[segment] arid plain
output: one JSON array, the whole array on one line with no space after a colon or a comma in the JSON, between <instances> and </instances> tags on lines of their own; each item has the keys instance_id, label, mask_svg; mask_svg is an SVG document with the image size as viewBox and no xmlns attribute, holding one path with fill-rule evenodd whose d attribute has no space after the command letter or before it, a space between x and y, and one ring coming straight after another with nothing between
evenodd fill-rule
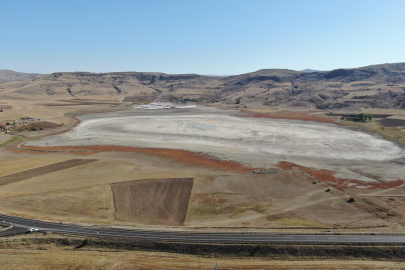
<instances>
[{"instance_id":1,"label":"arid plain","mask_svg":"<svg viewBox=\"0 0 405 270\"><path fill-rule=\"evenodd\" d=\"M319 112L300 112L301 117L311 116L329 120L329 122L249 117L247 112L202 107L190 109L143 110L129 107L122 111L77 115L76 119L66 119L66 123L80 122L73 129L59 134L42 137L41 133L57 132L70 128L65 125L55 129L21 132L26 137L3 147L0 178L1 208L4 213L49 220L141 228L163 228L171 230L278 230L295 232L339 230L343 232L403 231L402 212L403 179L397 176L404 175L403 152L401 146L378 135L342 125L336 117L328 117ZM136 182L140 180L177 179L193 178L192 189L186 188L183 192L177 207L171 205L179 195L172 196L169 188L163 189L158 196L168 196L163 206L169 209L181 208L183 218L175 222L176 226L164 226L169 223L157 214L156 218L134 219L123 217L119 209L120 197L114 196L112 187L118 183ZM125 202L139 215L139 194L133 193ZM159 198L152 194L143 199L150 202L141 207L147 212L164 210L145 207ZM347 203L350 197L356 197L356 203Z\"/></svg>"},{"instance_id":2,"label":"arid plain","mask_svg":"<svg viewBox=\"0 0 405 270\"><path fill-rule=\"evenodd\" d=\"M404 125L384 126L384 119L404 119L405 112L399 109L363 108L363 111L382 117L367 123L359 123L341 120L339 115L329 115L329 111L311 108L297 110L259 105L236 108L237 104L197 102L198 108L153 110L136 109L137 105L150 103L142 95L150 85L139 86L139 96L125 100L125 92L90 96L77 93L70 97L57 97L58 87L52 95L40 95L37 88L46 85L38 77L35 81L3 84L0 119L1 123L17 121L15 128L0 136L0 213L58 222L152 230L274 232L303 233L404 233L405 174ZM28 122L30 129L17 122L27 117L41 120ZM258 89L252 87L243 95L249 96Z\"/></svg>"}]
</instances>

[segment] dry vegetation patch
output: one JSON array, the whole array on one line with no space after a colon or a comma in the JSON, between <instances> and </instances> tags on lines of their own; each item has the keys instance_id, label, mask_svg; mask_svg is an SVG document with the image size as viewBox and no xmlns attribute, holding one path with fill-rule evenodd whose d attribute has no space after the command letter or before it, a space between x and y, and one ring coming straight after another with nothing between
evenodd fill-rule
<instances>
[{"instance_id":1,"label":"dry vegetation patch","mask_svg":"<svg viewBox=\"0 0 405 270\"><path fill-rule=\"evenodd\" d=\"M72 159L70 160L64 161L44 166L24 171L6 176L0 177L0 186L20 181L50 173L78 166L92 162L96 161L96 159Z\"/></svg>"},{"instance_id":2,"label":"dry vegetation patch","mask_svg":"<svg viewBox=\"0 0 405 270\"><path fill-rule=\"evenodd\" d=\"M329 187L323 183L312 184L316 178L299 170L261 175L254 174L217 176L200 182L196 181L190 201L190 209L187 216L186 225L193 226L248 228L286 228L295 229L300 228L319 229L337 225L343 228L357 228L367 226L379 226L385 223L356 204L347 203L345 196L336 192L324 192Z\"/></svg>"},{"instance_id":3,"label":"dry vegetation patch","mask_svg":"<svg viewBox=\"0 0 405 270\"><path fill-rule=\"evenodd\" d=\"M50 192L46 192L24 195L0 197L1 208L11 211L18 210L16 211L35 214L35 218L50 217L54 217L56 221L59 217L78 218L82 220L101 222L110 222L114 220L114 211L112 191L109 185L102 185L89 187L67 189Z\"/></svg>"},{"instance_id":4,"label":"dry vegetation patch","mask_svg":"<svg viewBox=\"0 0 405 270\"><path fill-rule=\"evenodd\" d=\"M193 178L179 178L177 179L143 180L124 182L112 184L117 219L123 221L160 225L182 225L185 219L187 211L191 190L193 186Z\"/></svg>"},{"instance_id":5,"label":"dry vegetation patch","mask_svg":"<svg viewBox=\"0 0 405 270\"><path fill-rule=\"evenodd\" d=\"M40 121L38 122L33 122L29 123L22 127L24 129L42 129L55 128L60 127L60 125L53 123L45 121Z\"/></svg>"}]
</instances>

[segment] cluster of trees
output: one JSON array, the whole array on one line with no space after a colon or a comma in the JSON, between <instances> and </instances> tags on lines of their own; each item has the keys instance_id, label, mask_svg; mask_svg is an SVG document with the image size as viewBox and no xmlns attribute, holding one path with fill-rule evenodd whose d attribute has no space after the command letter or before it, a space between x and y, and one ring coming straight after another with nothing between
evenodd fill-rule
<instances>
[{"instance_id":1,"label":"cluster of trees","mask_svg":"<svg viewBox=\"0 0 405 270\"><path fill-rule=\"evenodd\" d=\"M342 120L346 120L360 122L364 122L371 121L373 119L373 115L371 114L367 114L363 113L357 114L352 113L350 114L346 114L341 117Z\"/></svg>"}]
</instances>

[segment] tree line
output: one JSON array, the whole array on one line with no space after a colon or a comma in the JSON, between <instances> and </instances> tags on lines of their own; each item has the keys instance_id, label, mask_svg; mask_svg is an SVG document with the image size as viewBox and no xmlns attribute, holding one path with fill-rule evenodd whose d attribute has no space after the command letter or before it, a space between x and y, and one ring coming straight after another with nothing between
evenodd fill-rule
<instances>
[{"instance_id":1,"label":"tree line","mask_svg":"<svg viewBox=\"0 0 405 270\"><path fill-rule=\"evenodd\" d=\"M364 122L371 121L373 119L373 115L371 114L359 113L361 114L350 113L352 114L346 114L341 117L342 120L354 121L359 122Z\"/></svg>"}]
</instances>

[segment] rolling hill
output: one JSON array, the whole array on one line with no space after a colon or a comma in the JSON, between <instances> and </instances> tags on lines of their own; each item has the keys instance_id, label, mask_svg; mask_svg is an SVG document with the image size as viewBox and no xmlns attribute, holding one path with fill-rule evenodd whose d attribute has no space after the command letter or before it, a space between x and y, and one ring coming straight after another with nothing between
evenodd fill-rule
<instances>
[{"instance_id":1,"label":"rolling hill","mask_svg":"<svg viewBox=\"0 0 405 270\"><path fill-rule=\"evenodd\" d=\"M35 78L41 76L40 74L32 73L25 73L8 70L0 69L0 84L17 81L23 81Z\"/></svg>"},{"instance_id":2,"label":"rolling hill","mask_svg":"<svg viewBox=\"0 0 405 270\"><path fill-rule=\"evenodd\" d=\"M258 107L295 109L306 110L315 109L356 111L363 108L400 109L405 109L405 63L397 63L368 66L352 69L337 69L329 71L308 72L283 69L264 69L249 73L233 76L217 77L194 74L171 74L144 72L124 72L102 73L78 72L59 72L40 76L30 80L8 83L0 85L0 99L30 99L39 101L53 99L89 99L139 103L153 101L166 101L183 102L188 101L232 107Z\"/></svg>"}]
</instances>

